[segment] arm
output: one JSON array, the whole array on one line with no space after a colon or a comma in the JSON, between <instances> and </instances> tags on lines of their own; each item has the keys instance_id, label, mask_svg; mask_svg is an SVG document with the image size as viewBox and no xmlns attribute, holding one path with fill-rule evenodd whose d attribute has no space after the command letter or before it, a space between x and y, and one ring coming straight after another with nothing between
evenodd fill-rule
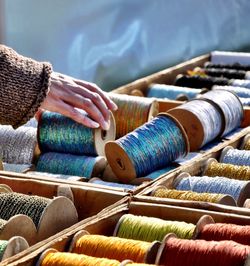
<instances>
[{"instance_id":1,"label":"arm","mask_svg":"<svg viewBox=\"0 0 250 266\"><path fill-rule=\"evenodd\" d=\"M10 48L0 45L0 124L9 124L15 127L22 125L35 115L39 108L60 113L73 119L74 120L87 126L95 128L100 126L104 129L108 129L109 125L109 110L117 110L116 106L102 90L95 84L80 80L64 75L58 73L52 72L52 66L48 63L43 63L37 62L29 58L24 57L18 54ZM86 111L87 115L79 111L79 109Z\"/></svg>"}]
</instances>

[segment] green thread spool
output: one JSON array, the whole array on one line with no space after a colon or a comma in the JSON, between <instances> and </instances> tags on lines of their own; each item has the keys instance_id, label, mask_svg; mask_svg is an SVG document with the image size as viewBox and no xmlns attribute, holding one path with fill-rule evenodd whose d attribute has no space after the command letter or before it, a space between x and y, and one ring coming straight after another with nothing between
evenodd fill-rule
<instances>
[{"instance_id":1,"label":"green thread spool","mask_svg":"<svg viewBox=\"0 0 250 266\"><path fill-rule=\"evenodd\" d=\"M30 196L19 193L0 193L0 219L8 220L12 217L17 214L23 214L29 216L33 221L37 228L43 212L48 205L51 201L51 200L43 197L35 196Z\"/></svg>"},{"instance_id":2,"label":"green thread spool","mask_svg":"<svg viewBox=\"0 0 250 266\"><path fill-rule=\"evenodd\" d=\"M166 221L158 218L142 216L137 216L129 214L124 214L120 219L117 224L114 234L115 235L121 238L125 238L144 241L151 242L157 240L162 241L165 236L169 233L175 233L179 238L186 239L190 239L194 236L196 229L196 225L189 223L174 221Z\"/></svg>"}]
</instances>

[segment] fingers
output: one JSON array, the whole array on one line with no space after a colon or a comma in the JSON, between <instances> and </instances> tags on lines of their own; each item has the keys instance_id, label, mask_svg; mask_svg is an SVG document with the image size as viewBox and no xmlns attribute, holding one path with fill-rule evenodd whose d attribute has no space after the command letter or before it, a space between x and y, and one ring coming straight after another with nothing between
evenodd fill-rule
<instances>
[{"instance_id":1,"label":"fingers","mask_svg":"<svg viewBox=\"0 0 250 266\"><path fill-rule=\"evenodd\" d=\"M79 123L91 128L98 128L99 126L99 124L79 111L70 105L60 100L51 97L43 103L41 107L43 108L46 107L45 109L49 111L56 112L57 112L65 116L70 118Z\"/></svg>"},{"instance_id":2,"label":"fingers","mask_svg":"<svg viewBox=\"0 0 250 266\"><path fill-rule=\"evenodd\" d=\"M117 105L108 97L107 93L106 93L99 88L96 84L83 81L79 80L74 80L76 84L77 84L84 87L89 89L91 91L100 95L105 102L109 109L114 111L118 109Z\"/></svg>"},{"instance_id":3,"label":"fingers","mask_svg":"<svg viewBox=\"0 0 250 266\"><path fill-rule=\"evenodd\" d=\"M104 130L108 130L110 125L109 124L110 114L108 109L105 103L98 94L95 96L92 92L88 92L87 90L82 89L80 94L76 91L80 89L74 86L67 86L67 90L61 90L60 85L59 87L56 83L55 87L58 89L53 91L57 92L55 96L58 97L67 104L72 106L86 111L90 117L91 118L97 122Z\"/></svg>"}]
</instances>

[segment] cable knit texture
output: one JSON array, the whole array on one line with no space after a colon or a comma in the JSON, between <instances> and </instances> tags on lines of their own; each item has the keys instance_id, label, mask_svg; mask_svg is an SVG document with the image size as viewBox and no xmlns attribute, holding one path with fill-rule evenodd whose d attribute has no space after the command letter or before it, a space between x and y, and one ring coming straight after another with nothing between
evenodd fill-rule
<instances>
[{"instance_id":1,"label":"cable knit texture","mask_svg":"<svg viewBox=\"0 0 250 266\"><path fill-rule=\"evenodd\" d=\"M7 124L11 125L15 128L25 123L34 116L36 112L46 96L48 92L50 81L50 76L52 72L52 67L50 63L38 62L26 57L17 54L14 50L3 45L0 45L0 124Z\"/></svg>"}]
</instances>

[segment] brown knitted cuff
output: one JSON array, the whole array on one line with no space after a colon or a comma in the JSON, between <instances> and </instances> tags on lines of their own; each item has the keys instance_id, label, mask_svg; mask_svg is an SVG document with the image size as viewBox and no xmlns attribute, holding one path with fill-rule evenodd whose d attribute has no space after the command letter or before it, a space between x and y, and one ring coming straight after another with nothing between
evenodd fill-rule
<instances>
[{"instance_id":1,"label":"brown knitted cuff","mask_svg":"<svg viewBox=\"0 0 250 266\"><path fill-rule=\"evenodd\" d=\"M25 123L34 116L36 112L46 96L50 85L50 76L52 72L52 66L48 63L42 63L20 55L10 48L0 44L0 124L7 124L11 125L15 128Z\"/></svg>"}]
</instances>

